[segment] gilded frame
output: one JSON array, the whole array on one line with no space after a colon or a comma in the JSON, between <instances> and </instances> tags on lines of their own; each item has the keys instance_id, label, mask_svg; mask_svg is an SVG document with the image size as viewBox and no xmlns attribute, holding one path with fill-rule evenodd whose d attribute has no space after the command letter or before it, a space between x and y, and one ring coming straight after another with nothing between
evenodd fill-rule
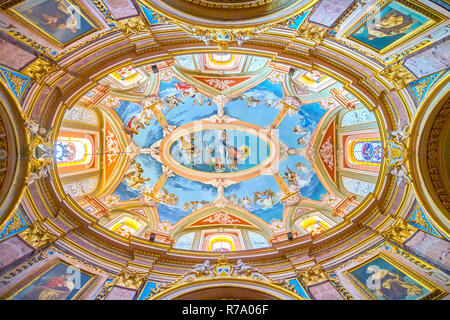
<instances>
[{"instance_id":1,"label":"gilded frame","mask_svg":"<svg viewBox=\"0 0 450 320\"><path fill-rule=\"evenodd\" d=\"M383 252L380 252L364 262L344 271L343 272L344 277L349 280L358 291L364 296L370 300L379 300L375 294L355 277L352 274L353 271L371 263L373 261L378 258L380 258L387 262L412 279L430 292L426 295L418 300L438 300L447 295L447 293L436 285L431 282L398 261L392 257L388 255Z\"/></svg>"},{"instance_id":2,"label":"gilded frame","mask_svg":"<svg viewBox=\"0 0 450 320\"><path fill-rule=\"evenodd\" d=\"M415 0L378 0L376 4L372 7L370 11L364 15L355 23L347 29L343 35L343 38L350 40L381 55L390 52L405 43L423 34L427 31L436 26L446 19L444 15L431 9ZM377 49L351 36L364 26L366 22L372 19L378 13L393 2L400 4L417 13L428 18L429 21L410 32L381 49Z\"/></svg>"},{"instance_id":3,"label":"gilded frame","mask_svg":"<svg viewBox=\"0 0 450 320\"><path fill-rule=\"evenodd\" d=\"M70 263L59 258L52 261L41 268L30 278L27 278L25 284L21 283L12 290L7 296L6 300L11 300L21 292L27 288L37 280L42 277L45 273L51 270L55 267L60 264L70 267ZM95 274L80 268L80 271L89 276L90 278L86 283L70 300L79 300L88 293L88 289L98 281L99 276Z\"/></svg>"},{"instance_id":4,"label":"gilded frame","mask_svg":"<svg viewBox=\"0 0 450 320\"><path fill-rule=\"evenodd\" d=\"M23 4L28 0L24 0L26 1L16 4L7 11L12 18L27 29L31 31L37 35L37 36L42 37L58 47L58 48L62 49L84 37L92 34L99 31L103 28L101 21L94 17L85 7L79 0L66 0L69 4L73 5L75 10L92 26L92 29L64 43L63 43L44 30L33 22L28 19L15 10L16 7Z\"/></svg>"}]
</instances>

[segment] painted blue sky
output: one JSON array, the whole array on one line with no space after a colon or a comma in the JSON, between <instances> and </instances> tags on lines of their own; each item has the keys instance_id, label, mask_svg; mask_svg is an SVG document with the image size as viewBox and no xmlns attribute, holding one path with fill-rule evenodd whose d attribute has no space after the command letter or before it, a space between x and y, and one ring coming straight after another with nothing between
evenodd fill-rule
<instances>
[{"instance_id":1,"label":"painted blue sky","mask_svg":"<svg viewBox=\"0 0 450 320\"><path fill-rule=\"evenodd\" d=\"M230 186L224 189L224 196L240 205L245 209L258 216L270 224L274 219L283 220L283 207L278 201L280 188L272 175L262 175ZM267 79L228 103L225 108L225 113L231 117L263 127L270 125L280 111L274 107L284 95L282 82L274 83ZM176 175L167 179L162 192L175 195L178 199L178 203L174 205L160 203L159 210L160 221L168 221L174 224L194 210L183 205L192 201L198 201L198 208L205 204L215 200L217 196L217 191L215 187ZM194 90L185 95L175 87L184 83L174 78L168 82L162 81L160 85L160 98L163 100L176 95L180 100L177 106L170 110L166 109L161 110L170 125L179 126L217 114L217 107L214 103L208 104L209 99ZM304 145L299 145L297 140L300 136L304 135L308 141L321 118L327 110L321 108L319 103L314 102L302 106L298 112L292 115L287 115L279 125L279 139L290 148L304 148ZM279 173L283 176L288 167L299 174L298 184L303 197L314 200L320 200L323 195L327 193L311 166L306 159L298 155L291 155L279 163ZM133 136L133 140L139 147L149 147L154 143L163 138L163 131L161 125L154 119L150 124L139 130L139 134ZM137 156L136 161L140 163L144 171L142 177L151 179L144 184L153 186L162 174L162 164L147 154ZM120 105L114 109L125 124L142 111L139 104L125 101L121 101ZM137 198L140 192L130 188L124 179L114 192L124 201ZM300 135L292 130L296 125L301 125L305 132ZM254 106L246 107L248 96L258 102ZM203 106L193 104L196 98L202 98ZM248 197L253 203L243 203L244 197ZM274 193L273 197L268 197L267 189ZM302 163L304 168L297 168L297 163ZM199 140L206 138L200 134ZM172 148L177 148L176 142Z\"/></svg>"}]
</instances>

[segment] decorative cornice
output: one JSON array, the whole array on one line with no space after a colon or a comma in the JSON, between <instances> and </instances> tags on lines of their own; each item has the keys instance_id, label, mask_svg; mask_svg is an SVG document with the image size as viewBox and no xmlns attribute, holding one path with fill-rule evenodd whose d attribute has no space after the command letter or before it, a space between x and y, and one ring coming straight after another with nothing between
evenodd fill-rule
<instances>
[{"instance_id":1,"label":"decorative cornice","mask_svg":"<svg viewBox=\"0 0 450 320\"><path fill-rule=\"evenodd\" d=\"M38 250L56 241L58 237L50 232L49 230L38 221L37 221L30 225L29 228L22 232L19 236L30 245Z\"/></svg>"},{"instance_id":2,"label":"decorative cornice","mask_svg":"<svg viewBox=\"0 0 450 320\"><path fill-rule=\"evenodd\" d=\"M392 82L396 89L400 91L405 88L408 84L417 79L401 64L404 62L398 62L386 68L379 72L379 74L387 79Z\"/></svg>"},{"instance_id":3,"label":"decorative cornice","mask_svg":"<svg viewBox=\"0 0 450 320\"><path fill-rule=\"evenodd\" d=\"M439 147L444 145L439 143L442 139L442 135L445 134L444 127L449 120L450 114L450 100L447 100L439 111L433 123L430 133L427 145L427 163L429 172L429 176L433 185L435 191L439 199L447 210L447 214L450 213L450 191L445 186L442 180L445 179L445 175L442 173L442 169L440 168L439 151Z\"/></svg>"},{"instance_id":4,"label":"decorative cornice","mask_svg":"<svg viewBox=\"0 0 450 320\"><path fill-rule=\"evenodd\" d=\"M266 284L287 290L292 293L298 295L293 286L286 281L282 280L276 281L271 279L254 267L245 263L240 259L237 260L236 264L229 263L227 258L222 255L215 265L211 265L209 260L205 260L203 264L196 264L191 267L191 269L172 283L159 285L151 293L146 299L147 300L155 296L160 294L169 289L182 287L184 285L190 285L194 283L207 281L217 279L224 280L231 279L235 280L254 281Z\"/></svg>"},{"instance_id":5,"label":"decorative cornice","mask_svg":"<svg viewBox=\"0 0 450 320\"><path fill-rule=\"evenodd\" d=\"M306 287L323 282L328 280L326 271L324 269L321 264L318 264L303 270L296 271L299 279Z\"/></svg>"},{"instance_id":6,"label":"decorative cornice","mask_svg":"<svg viewBox=\"0 0 450 320\"><path fill-rule=\"evenodd\" d=\"M60 70L60 69L56 64L56 63L46 60L40 57L34 61L24 70L23 69L23 74L30 77L33 81L39 84L42 83L43 78L44 78L54 72Z\"/></svg>"},{"instance_id":7,"label":"decorative cornice","mask_svg":"<svg viewBox=\"0 0 450 320\"><path fill-rule=\"evenodd\" d=\"M16 5L20 4L21 3L26 1L24 0L3 0L1 4L0 5L0 9L5 10L9 9Z\"/></svg>"},{"instance_id":8,"label":"decorative cornice","mask_svg":"<svg viewBox=\"0 0 450 320\"><path fill-rule=\"evenodd\" d=\"M133 17L128 19L120 20L118 23L118 27L123 33L125 37L129 38L133 36L145 34L147 35L151 35L151 29L149 25L140 17Z\"/></svg>"}]
</instances>

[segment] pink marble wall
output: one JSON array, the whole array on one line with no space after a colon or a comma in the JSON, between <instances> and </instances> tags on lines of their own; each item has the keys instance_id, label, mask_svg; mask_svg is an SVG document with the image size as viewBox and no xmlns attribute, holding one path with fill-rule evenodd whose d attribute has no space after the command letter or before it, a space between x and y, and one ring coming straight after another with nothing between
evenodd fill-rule
<instances>
[{"instance_id":1,"label":"pink marble wall","mask_svg":"<svg viewBox=\"0 0 450 320\"><path fill-rule=\"evenodd\" d=\"M138 15L138 14L135 8L132 3L128 0L103 0L103 1L111 11L111 12L116 19L120 19Z\"/></svg>"},{"instance_id":2,"label":"pink marble wall","mask_svg":"<svg viewBox=\"0 0 450 320\"><path fill-rule=\"evenodd\" d=\"M23 49L8 41L0 38L0 63L6 66L15 70L19 70L37 58L36 55L24 50Z\"/></svg>"},{"instance_id":3,"label":"pink marble wall","mask_svg":"<svg viewBox=\"0 0 450 320\"><path fill-rule=\"evenodd\" d=\"M450 67L450 39L448 36L445 41L437 45L427 49L408 59L404 62L404 66L412 72L415 76L419 78L432 74Z\"/></svg>"},{"instance_id":4,"label":"pink marble wall","mask_svg":"<svg viewBox=\"0 0 450 320\"><path fill-rule=\"evenodd\" d=\"M339 293L333 286L330 282L326 281L319 284L313 285L308 287L309 290L312 296L315 300L343 300L342 296Z\"/></svg>"},{"instance_id":5,"label":"pink marble wall","mask_svg":"<svg viewBox=\"0 0 450 320\"><path fill-rule=\"evenodd\" d=\"M3 240L0 244L0 270L5 269L11 265L16 261L31 254L34 250L30 247L22 240L18 236L14 236Z\"/></svg>"},{"instance_id":6,"label":"pink marble wall","mask_svg":"<svg viewBox=\"0 0 450 320\"><path fill-rule=\"evenodd\" d=\"M105 300L132 300L135 296L137 292L134 290L126 288L116 286L111 289Z\"/></svg>"},{"instance_id":7,"label":"pink marble wall","mask_svg":"<svg viewBox=\"0 0 450 320\"><path fill-rule=\"evenodd\" d=\"M436 266L446 271L450 271L450 242L443 240L421 231L418 231L407 241L404 244L406 248L413 252L418 256L430 262Z\"/></svg>"}]
</instances>

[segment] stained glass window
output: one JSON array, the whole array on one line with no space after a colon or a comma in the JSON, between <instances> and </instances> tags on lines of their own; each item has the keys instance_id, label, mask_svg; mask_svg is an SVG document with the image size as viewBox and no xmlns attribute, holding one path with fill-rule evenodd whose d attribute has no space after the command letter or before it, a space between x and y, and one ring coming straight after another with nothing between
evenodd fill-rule
<instances>
[{"instance_id":1,"label":"stained glass window","mask_svg":"<svg viewBox=\"0 0 450 320\"><path fill-rule=\"evenodd\" d=\"M92 141L88 139L84 138L59 137L55 144L54 151L54 156L58 166L64 166L84 164L90 163L92 159L93 155L93 148Z\"/></svg>"},{"instance_id":2,"label":"stained glass window","mask_svg":"<svg viewBox=\"0 0 450 320\"><path fill-rule=\"evenodd\" d=\"M117 223L113 226L111 230L120 235L125 237L129 237L133 235L138 231L141 226L141 224L129 218L123 218Z\"/></svg>"},{"instance_id":3,"label":"stained glass window","mask_svg":"<svg viewBox=\"0 0 450 320\"><path fill-rule=\"evenodd\" d=\"M234 251L235 249L234 242L232 238L228 236L222 235L217 235L219 236L214 236L210 238L209 243L209 251L218 252L223 252Z\"/></svg>"},{"instance_id":4,"label":"stained glass window","mask_svg":"<svg viewBox=\"0 0 450 320\"><path fill-rule=\"evenodd\" d=\"M382 162L383 150L382 144L380 140L376 139L367 139L363 140L358 140L352 143L352 145L350 153L350 157L351 161L360 164L371 165L375 165L379 166Z\"/></svg>"},{"instance_id":5,"label":"stained glass window","mask_svg":"<svg viewBox=\"0 0 450 320\"><path fill-rule=\"evenodd\" d=\"M319 234L324 231L330 228L330 226L319 217L318 216L314 216L309 218L308 218L300 222L300 226L306 231L314 236L315 235Z\"/></svg>"}]
</instances>

